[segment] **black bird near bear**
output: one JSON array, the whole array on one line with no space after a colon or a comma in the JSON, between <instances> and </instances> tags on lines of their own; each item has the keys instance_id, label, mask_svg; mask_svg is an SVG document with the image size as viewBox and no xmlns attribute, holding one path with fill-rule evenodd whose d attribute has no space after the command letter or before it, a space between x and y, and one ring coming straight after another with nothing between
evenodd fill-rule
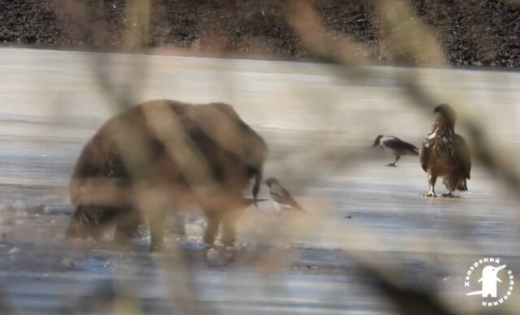
<instances>
[{"instance_id":1,"label":"black bird near bear","mask_svg":"<svg viewBox=\"0 0 520 315\"><path fill-rule=\"evenodd\" d=\"M450 105L442 104L435 107L434 111L437 115L430 132L425 139L422 145L420 153L420 162L423 169L428 174L429 192L422 195L429 197L436 197L435 188L436 181L438 177L442 177L445 185L449 191L442 197L455 197L452 193L456 190L463 191L467 191L467 182L470 178L471 164L471 156L469 148L464 138L455 133L456 114L454 109Z\"/></svg>"},{"instance_id":2,"label":"black bird near bear","mask_svg":"<svg viewBox=\"0 0 520 315\"><path fill-rule=\"evenodd\" d=\"M91 237L98 239L108 226L116 226L115 241L122 244L138 231L138 227L147 219L152 239L152 247L161 247L163 240L163 227L166 213L165 204L174 211L189 203L202 207L208 222L204 236L205 243L212 245L222 222L224 244L231 247L234 243L236 215L247 205L242 192L249 184L249 180L254 180L252 191L255 204L262 179L262 171L268 148L264 140L240 118L231 106L221 103L195 105L169 100L156 100L133 106L107 121L85 146L75 166L70 185L70 198L75 207L67 232L68 237Z\"/></svg>"},{"instance_id":3,"label":"black bird near bear","mask_svg":"<svg viewBox=\"0 0 520 315\"><path fill-rule=\"evenodd\" d=\"M383 148L387 151L391 153L395 158L394 162L387 164L386 166L396 167L396 164L400 157L406 155L412 155L416 156L419 155L419 149L413 145L404 141L399 138L392 136L388 136L380 135L376 137L376 138L373 144L374 148L378 146Z\"/></svg>"}]
</instances>

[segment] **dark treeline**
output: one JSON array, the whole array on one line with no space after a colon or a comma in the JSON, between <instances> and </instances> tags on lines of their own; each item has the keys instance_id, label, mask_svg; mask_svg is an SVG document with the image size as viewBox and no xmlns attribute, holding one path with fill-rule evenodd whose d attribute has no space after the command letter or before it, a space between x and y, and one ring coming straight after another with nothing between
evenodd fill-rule
<instances>
[{"instance_id":1,"label":"dark treeline","mask_svg":"<svg viewBox=\"0 0 520 315\"><path fill-rule=\"evenodd\" d=\"M146 28L147 37L142 39L144 45L151 48L167 46L206 52L230 52L245 55L249 54L306 58L315 57L306 50L287 22L285 13L287 0L151 0L152 6ZM125 32L130 28L140 26L128 21L127 0L78 0L74 1L56 0L0 0L0 42L7 44L40 45L55 47L82 49L99 48L121 50L133 49L125 44ZM455 65L474 65L520 67L520 2L509 0L408 0L414 15L410 19L420 18L430 29L442 45L447 63ZM359 53L378 61L416 64L416 59L400 56L400 61L385 48L384 39L387 30L382 30L381 13L376 9L376 0L314 0L314 7L321 18L322 23L334 34L340 36L344 35L360 43L363 48ZM408 20L404 19L399 27L406 28ZM70 14L79 10L81 16ZM71 9L74 3L77 7Z\"/></svg>"}]
</instances>

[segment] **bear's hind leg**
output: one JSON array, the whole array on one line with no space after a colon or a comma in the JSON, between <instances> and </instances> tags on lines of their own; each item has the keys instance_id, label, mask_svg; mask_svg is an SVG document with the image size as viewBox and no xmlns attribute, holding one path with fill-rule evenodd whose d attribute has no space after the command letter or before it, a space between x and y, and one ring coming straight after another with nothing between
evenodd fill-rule
<instances>
[{"instance_id":1,"label":"bear's hind leg","mask_svg":"<svg viewBox=\"0 0 520 315\"><path fill-rule=\"evenodd\" d=\"M117 219L115 235L114 236L114 242L121 245L125 243L130 239L138 235L139 234L138 229L142 222L143 221L140 212L136 209L131 207L124 209L128 212L126 215L122 215Z\"/></svg>"},{"instance_id":2,"label":"bear's hind leg","mask_svg":"<svg viewBox=\"0 0 520 315\"><path fill-rule=\"evenodd\" d=\"M149 212L148 217L148 221L151 237L151 250L159 250L163 248L164 242L164 223L166 216L166 211L163 209L158 209L156 208Z\"/></svg>"},{"instance_id":3,"label":"bear's hind leg","mask_svg":"<svg viewBox=\"0 0 520 315\"><path fill-rule=\"evenodd\" d=\"M206 211L207 227L206 227L203 239L204 243L208 245L213 245L215 239L218 233L220 224L222 219L219 213Z\"/></svg>"}]
</instances>

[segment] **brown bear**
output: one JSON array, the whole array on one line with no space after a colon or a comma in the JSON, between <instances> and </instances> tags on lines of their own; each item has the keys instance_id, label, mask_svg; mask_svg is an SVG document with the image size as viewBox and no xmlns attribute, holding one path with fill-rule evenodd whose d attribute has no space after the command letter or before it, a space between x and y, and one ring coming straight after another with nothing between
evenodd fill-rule
<instances>
[{"instance_id":1,"label":"brown bear","mask_svg":"<svg viewBox=\"0 0 520 315\"><path fill-rule=\"evenodd\" d=\"M243 190L248 187L250 179L254 179L252 193L256 203L262 176L263 165L268 149L264 140L242 120L230 105L220 103L200 104L196 105L167 100L156 100L133 106L107 121L84 147L74 169L70 185L70 198L75 207L67 232L67 237L91 237L98 239L108 226L116 225L115 241L122 244L137 232L139 226L147 219L151 234L152 247L161 247L163 240L163 228L166 212L192 203L202 208L207 218L207 226L204 235L204 243L213 244L221 222L223 229L223 243L229 247L235 242L235 223L237 214L244 206Z\"/></svg>"}]
</instances>

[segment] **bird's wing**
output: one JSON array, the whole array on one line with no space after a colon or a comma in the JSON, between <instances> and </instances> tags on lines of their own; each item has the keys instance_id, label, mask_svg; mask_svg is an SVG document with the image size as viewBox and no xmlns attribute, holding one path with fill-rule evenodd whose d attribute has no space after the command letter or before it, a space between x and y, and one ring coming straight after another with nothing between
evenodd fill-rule
<instances>
[{"instance_id":1,"label":"bird's wing","mask_svg":"<svg viewBox=\"0 0 520 315\"><path fill-rule=\"evenodd\" d=\"M383 141L383 144L387 147L391 149L403 151L411 150L410 151L418 150L418 148L413 145L402 140L396 137L393 137L393 138Z\"/></svg>"},{"instance_id":2,"label":"bird's wing","mask_svg":"<svg viewBox=\"0 0 520 315\"><path fill-rule=\"evenodd\" d=\"M455 161L464 171L465 177L470 180L471 162L471 155L470 150L465 140L461 135L455 134L454 139L454 155L453 157Z\"/></svg>"},{"instance_id":3,"label":"bird's wing","mask_svg":"<svg viewBox=\"0 0 520 315\"><path fill-rule=\"evenodd\" d=\"M280 185L272 185L270 191L270 195L272 199L276 202L281 203L279 204L289 205L298 209L301 209L301 207L295 200L288 191L287 189Z\"/></svg>"},{"instance_id":4,"label":"bird's wing","mask_svg":"<svg viewBox=\"0 0 520 315\"><path fill-rule=\"evenodd\" d=\"M429 145L427 140L425 140L422 144L420 151L420 156L419 156L422 169L426 172L428 171L428 165L431 153L431 149Z\"/></svg>"},{"instance_id":5,"label":"bird's wing","mask_svg":"<svg viewBox=\"0 0 520 315\"><path fill-rule=\"evenodd\" d=\"M295 199L291 196L290 199L290 205L294 208L298 209L299 210L303 210L301 206L297 203Z\"/></svg>"}]
</instances>

